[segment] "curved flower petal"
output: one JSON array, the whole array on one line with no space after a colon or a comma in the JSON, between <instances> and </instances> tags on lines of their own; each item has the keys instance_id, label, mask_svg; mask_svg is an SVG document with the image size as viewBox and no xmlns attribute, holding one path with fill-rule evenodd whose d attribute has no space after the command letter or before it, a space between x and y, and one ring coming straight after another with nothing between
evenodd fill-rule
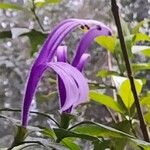
<instances>
[{"instance_id":1,"label":"curved flower petal","mask_svg":"<svg viewBox=\"0 0 150 150\"><path fill-rule=\"evenodd\" d=\"M81 57L76 67L81 73L84 68L87 61L90 56L90 54L84 53Z\"/></svg>"},{"instance_id":2,"label":"curved flower petal","mask_svg":"<svg viewBox=\"0 0 150 150\"><path fill-rule=\"evenodd\" d=\"M107 29L107 28L100 26L96 27L95 29L95 27L91 29L86 33L85 34L80 41L78 46L76 50L76 52L74 58L72 62L72 65L75 66L77 65L79 61L81 56L82 56L83 53L85 53L95 38L99 36L105 35L109 35L111 33L110 30Z\"/></svg>"},{"instance_id":3,"label":"curved flower petal","mask_svg":"<svg viewBox=\"0 0 150 150\"><path fill-rule=\"evenodd\" d=\"M60 64L56 64L61 67L62 67L62 68L68 75L72 76L72 77L75 81L76 85L77 84L80 94L76 102L74 100L73 106L77 106L78 104L86 102L88 99L89 88L88 85L87 81L80 71L74 67L66 63L60 62L58 63Z\"/></svg>"},{"instance_id":4,"label":"curved flower petal","mask_svg":"<svg viewBox=\"0 0 150 150\"><path fill-rule=\"evenodd\" d=\"M41 65L37 66L38 67L32 69L30 75L28 79L28 82L25 89L26 89L24 96L23 106L22 113L22 125L25 127L28 123L28 118L29 110L31 103L32 100L35 94L36 89L39 81L41 78L43 73L46 69L47 67L44 65Z\"/></svg>"},{"instance_id":5,"label":"curved flower petal","mask_svg":"<svg viewBox=\"0 0 150 150\"><path fill-rule=\"evenodd\" d=\"M58 63L59 62L67 62L67 46L59 46L57 49L56 54Z\"/></svg>"},{"instance_id":6,"label":"curved flower petal","mask_svg":"<svg viewBox=\"0 0 150 150\"><path fill-rule=\"evenodd\" d=\"M58 83L59 97L60 105L62 108L65 103L66 99L66 90L63 82L61 78L58 76ZM66 62L67 60L67 46L60 46L57 48L56 57L58 62Z\"/></svg>"},{"instance_id":7,"label":"curved flower petal","mask_svg":"<svg viewBox=\"0 0 150 150\"><path fill-rule=\"evenodd\" d=\"M65 102L61 108L61 111L64 111L70 108L78 99L80 92L79 94L79 90L74 79L74 78L64 71L65 70L69 67L71 67L72 71L76 72L74 73L79 72L78 70L68 64L60 62L55 62L57 63L50 63L47 65L51 68L58 74L62 81L65 89L64 93L65 91L66 97ZM64 65L65 64L67 65Z\"/></svg>"}]
</instances>

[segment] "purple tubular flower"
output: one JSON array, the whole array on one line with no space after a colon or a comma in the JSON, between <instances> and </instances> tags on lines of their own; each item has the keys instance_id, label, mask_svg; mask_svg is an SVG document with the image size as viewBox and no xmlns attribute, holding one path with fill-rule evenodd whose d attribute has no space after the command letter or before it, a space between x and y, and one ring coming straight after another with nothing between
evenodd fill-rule
<instances>
[{"instance_id":1,"label":"purple tubular flower","mask_svg":"<svg viewBox=\"0 0 150 150\"><path fill-rule=\"evenodd\" d=\"M111 31L106 28L98 26L96 27L95 27L91 29L86 33L85 34L81 39L77 48L76 51L74 58L72 62L73 67L74 66L77 66L80 59L82 55L82 54L86 52L88 48L91 44L94 39L99 36L106 35L110 35L111 33Z\"/></svg>"},{"instance_id":2,"label":"purple tubular flower","mask_svg":"<svg viewBox=\"0 0 150 150\"><path fill-rule=\"evenodd\" d=\"M97 21L91 20L73 19L69 19L62 22L57 26L55 28L49 35L47 39L43 45L38 56L33 64L29 73L25 89L25 92L23 101L22 118L22 126L26 127L28 123L28 118L30 106L33 98L35 94L38 83L42 77L43 73L48 69L46 68L52 68L58 75L61 79L64 84L64 79L69 82L62 85L60 83L60 90L65 88L64 92L65 94L61 97L66 97L65 101L61 102L61 110L64 111L71 107L76 105L85 100L88 94L88 88L86 82L86 81L83 76L77 69L81 71L83 69L85 60L87 59L85 53L86 49L88 48L90 44L96 36L105 35L109 35L107 34L111 32L109 28L102 23ZM58 60L64 62L54 63L52 65L52 60L57 49L68 34L81 25L83 26L88 25L98 25L102 30L103 31L99 31L97 28L93 28L87 32L81 40L79 45L76 51L76 54L73 61L72 66L66 63L64 63L67 57L66 55L64 58L59 57ZM76 66L75 71L73 66ZM76 78L78 77L79 79Z\"/></svg>"}]
</instances>

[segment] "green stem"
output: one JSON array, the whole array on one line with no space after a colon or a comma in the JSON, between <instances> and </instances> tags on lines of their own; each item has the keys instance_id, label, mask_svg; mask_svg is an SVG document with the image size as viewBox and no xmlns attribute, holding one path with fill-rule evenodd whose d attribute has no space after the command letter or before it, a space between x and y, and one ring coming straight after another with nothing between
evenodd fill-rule
<instances>
[{"instance_id":1,"label":"green stem","mask_svg":"<svg viewBox=\"0 0 150 150\"><path fill-rule=\"evenodd\" d=\"M40 27L43 32L45 31L40 21L38 16L37 15L35 9L36 11L36 7L34 1L35 0L32 0L32 6L33 6L31 10L36 20Z\"/></svg>"},{"instance_id":2,"label":"green stem","mask_svg":"<svg viewBox=\"0 0 150 150\"><path fill-rule=\"evenodd\" d=\"M31 114L35 114L43 116L51 120L59 127L60 127L59 123L49 115L44 113L34 111L30 111ZM2 108L1 107L0 112L5 111L17 112L21 112L21 110L19 109L6 108Z\"/></svg>"},{"instance_id":3,"label":"green stem","mask_svg":"<svg viewBox=\"0 0 150 150\"><path fill-rule=\"evenodd\" d=\"M120 20L118 8L116 1L117 0L111 0L112 10L112 12L114 17L118 32L118 34L120 41L122 51L126 67L128 76L130 83L131 88L134 98L137 111L140 123L140 127L145 141L149 142L149 137L148 132L144 119L142 111L140 104L138 95L136 89L133 76L131 67L127 51L123 34Z\"/></svg>"}]
</instances>

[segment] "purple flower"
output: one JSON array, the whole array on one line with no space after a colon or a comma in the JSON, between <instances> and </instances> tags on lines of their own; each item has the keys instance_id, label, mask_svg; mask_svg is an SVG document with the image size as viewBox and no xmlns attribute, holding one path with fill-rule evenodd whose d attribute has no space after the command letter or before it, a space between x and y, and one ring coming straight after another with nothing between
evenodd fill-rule
<instances>
[{"instance_id":1,"label":"purple flower","mask_svg":"<svg viewBox=\"0 0 150 150\"><path fill-rule=\"evenodd\" d=\"M111 35L111 30L106 26L102 23L94 20L69 19L62 22L54 28L54 29L49 35L47 39L43 45L38 56L33 64L29 73L28 78L25 89L24 100L23 98L22 119L22 126L26 127L28 123L28 118L30 106L33 98L35 94L38 83L42 77L43 73L48 70L53 70L58 76L58 85L60 97L60 110L70 112L72 108L76 107L79 104L86 101L88 96L88 92L89 90L87 82L82 73L81 73L90 54L87 54L87 50L94 38L98 36L105 35ZM81 39L77 47L71 64L67 63L67 52L66 47L59 47L66 36L75 29L82 26L90 28L90 30L86 33L84 35ZM51 62L56 52L57 50L57 56L58 62Z\"/></svg>"}]
</instances>

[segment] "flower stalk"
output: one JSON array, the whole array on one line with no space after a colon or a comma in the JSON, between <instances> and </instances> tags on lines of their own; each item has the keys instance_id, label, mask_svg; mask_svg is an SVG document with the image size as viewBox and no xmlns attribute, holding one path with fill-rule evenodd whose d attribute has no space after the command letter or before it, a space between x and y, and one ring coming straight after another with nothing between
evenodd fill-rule
<instances>
[{"instance_id":1,"label":"flower stalk","mask_svg":"<svg viewBox=\"0 0 150 150\"><path fill-rule=\"evenodd\" d=\"M139 99L135 85L134 80L134 79L131 66L130 63L127 50L123 34L120 20L118 7L116 1L117 0L111 0L112 11L115 21L117 28L119 38L120 42L123 55L127 71L127 74L130 82L131 88L135 102L135 107L136 105L137 112L139 119L140 123L140 127L145 141L149 142L150 141L149 138L148 132L145 121L144 120L144 119L141 107L139 100Z\"/></svg>"}]
</instances>

